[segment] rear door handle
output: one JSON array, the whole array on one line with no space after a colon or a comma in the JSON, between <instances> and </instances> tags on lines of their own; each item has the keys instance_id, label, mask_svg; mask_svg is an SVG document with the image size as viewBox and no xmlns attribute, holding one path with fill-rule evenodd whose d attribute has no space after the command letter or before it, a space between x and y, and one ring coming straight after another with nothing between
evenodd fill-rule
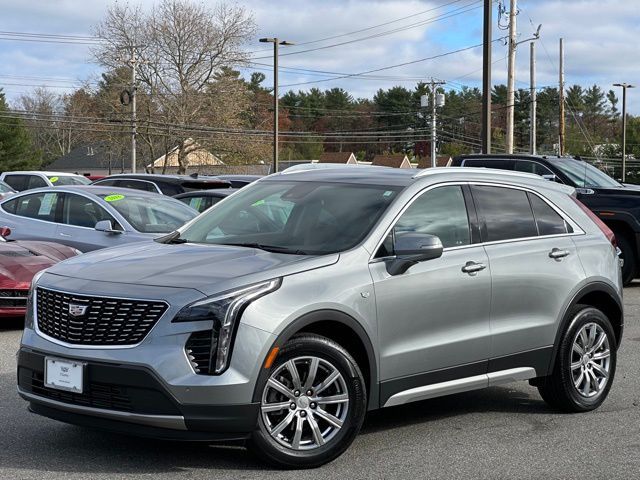
<instances>
[{"instance_id":1,"label":"rear door handle","mask_svg":"<svg viewBox=\"0 0 640 480\"><path fill-rule=\"evenodd\" d=\"M70 237L73 235L65 233L61 232L58 234L62 237Z\"/></svg>"},{"instance_id":2,"label":"rear door handle","mask_svg":"<svg viewBox=\"0 0 640 480\"><path fill-rule=\"evenodd\" d=\"M462 272L466 273L472 276L476 275L477 273L478 272L484 270L487 266L481 263L477 263L472 261L468 261L462 268Z\"/></svg>"},{"instance_id":3,"label":"rear door handle","mask_svg":"<svg viewBox=\"0 0 640 480\"><path fill-rule=\"evenodd\" d=\"M571 253L567 250L560 249L556 248L553 248L549 254L549 257L553 259L560 259L565 257L569 255Z\"/></svg>"}]
</instances>

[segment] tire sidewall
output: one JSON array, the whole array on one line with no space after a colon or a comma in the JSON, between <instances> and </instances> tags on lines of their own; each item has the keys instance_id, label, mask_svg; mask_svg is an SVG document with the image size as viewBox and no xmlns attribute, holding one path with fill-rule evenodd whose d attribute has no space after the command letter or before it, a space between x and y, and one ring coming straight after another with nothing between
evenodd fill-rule
<instances>
[{"instance_id":1,"label":"tire sidewall","mask_svg":"<svg viewBox=\"0 0 640 480\"><path fill-rule=\"evenodd\" d=\"M560 375L562 384L570 400L579 411L593 410L602 404L607 397L614 380L617 362L617 346L615 334L608 318L598 309L591 307L582 307L574 309L572 320L563 337L561 343L557 367ZM594 398L587 398L579 394L574 386L570 364L574 338L579 330L588 323L596 323L602 328L608 337L610 350L610 365L608 382L602 392Z\"/></svg>"},{"instance_id":2,"label":"tire sidewall","mask_svg":"<svg viewBox=\"0 0 640 480\"><path fill-rule=\"evenodd\" d=\"M626 236L621 233L617 238L618 245L621 251L624 262L622 269L623 278L623 282L626 286L635 278L637 266L636 257L632 244Z\"/></svg>"},{"instance_id":3,"label":"tire sidewall","mask_svg":"<svg viewBox=\"0 0 640 480\"><path fill-rule=\"evenodd\" d=\"M263 456L272 463L290 468L310 468L319 466L332 460L344 452L356 437L362 425L366 411L366 391L363 376L355 361L342 347L327 339L317 336L302 336L293 339L282 348L268 375L264 376L258 388L260 397L271 374L290 359L305 356L315 356L327 361L337 368L344 378L350 401L346 418L342 428L327 444L312 450L304 451L295 451L280 444L269 434L264 423L261 412L259 414L258 425L252 436L252 440Z\"/></svg>"}]
</instances>

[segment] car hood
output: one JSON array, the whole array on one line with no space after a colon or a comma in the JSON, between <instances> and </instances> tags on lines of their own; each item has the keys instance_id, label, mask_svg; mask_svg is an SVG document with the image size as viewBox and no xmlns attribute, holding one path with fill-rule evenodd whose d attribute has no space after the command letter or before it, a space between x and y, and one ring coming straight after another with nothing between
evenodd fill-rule
<instances>
[{"instance_id":1,"label":"car hood","mask_svg":"<svg viewBox=\"0 0 640 480\"><path fill-rule=\"evenodd\" d=\"M0 284L4 288L27 288L35 274L40 271L51 266L61 260L67 258L48 244L41 242L28 242L11 242L0 244Z\"/></svg>"},{"instance_id":2,"label":"car hood","mask_svg":"<svg viewBox=\"0 0 640 480\"><path fill-rule=\"evenodd\" d=\"M196 289L207 296L240 286L294 273L323 267L334 263L340 258L338 254L319 256L306 256L271 253L252 248L216 245L178 244L164 244L153 242L145 242L96 251L69 260L48 270L52 274L92 281L108 282L137 285L188 288Z\"/></svg>"}]
</instances>

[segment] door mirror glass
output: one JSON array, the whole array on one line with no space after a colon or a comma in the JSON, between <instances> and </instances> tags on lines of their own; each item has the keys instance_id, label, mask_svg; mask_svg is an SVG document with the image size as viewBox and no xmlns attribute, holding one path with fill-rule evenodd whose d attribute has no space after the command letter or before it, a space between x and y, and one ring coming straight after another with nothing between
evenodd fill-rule
<instances>
[{"instance_id":1,"label":"door mirror glass","mask_svg":"<svg viewBox=\"0 0 640 480\"><path fill-rule=\"evenodd\" d=\"M97 222L95 226L95 230L107 233L122 233L122 231L114 229L111 221L109 220L104 220Z\"/></svg>"},{"instance_id":2,"label":"door mirror glass","mask_svg":"<svg viewBox=\"0 0 640 480\"><path fill-rule=\"evenodd\" d=\"M416 263L441 257L443 252L443 245L441 241L437 236L423 233L407 232L395 234L393 243L394 247L395 258L387 263L387 270L390 275L398 275L403 273Z\"/></svg>"}]
</instances>

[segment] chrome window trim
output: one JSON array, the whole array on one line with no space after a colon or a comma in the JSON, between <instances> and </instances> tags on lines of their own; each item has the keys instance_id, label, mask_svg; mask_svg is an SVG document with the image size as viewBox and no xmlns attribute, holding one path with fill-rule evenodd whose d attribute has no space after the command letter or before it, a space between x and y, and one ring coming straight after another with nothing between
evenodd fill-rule
<instances>
[{"instance_id":1,"label":"chrome window trim","mask_svg":"<svg viewBox=\"0 0 640 480\"><path fill-rule=\"evenodd\" d=\"M9 212L3 208L4 203L29 195L33 195L39 193L47 194L48 193L60 194L64 193L80 195L96 203L119 222L123 229L122 233L126 233L132 231L139 233L144 233L138 231L129 224L129 222L116 211L117 215L114 215L108 210L93 198L83 192L64 190L64 187L42 187L45 188L56 188L55 192L44 191L40 192L26 190L17 193L20 195L12 195L7 197L0 202L0 208L3 214L9 215L19 219L24 219L54 225L64 226L76 228L81 228L89 230L95 230L94 228L71 225L63 223L53 222L19 215ZM121 216L121 220L117 219Z\"/></svg>"},{"instance_id":2,"label":"chrome window trim","mask_svg":"<svg viewBox=\"0 0 640 480\"><path fill-rule=\"evenodd\" d=\"M52 343L68 348L75 349L85 349L96 350L100 349L115 350L129 349L137 347L145 341L171 308L170 304L164 300L145 299L106 295L104 296L73 292L47 287L41 287L41 288L59 293L84 297L111 298L111 299L163 303L167 306L167 310L161 315L153 326L141 341L135 344L129 345L98 345L70 344L51 337L40 331L38 326L37 305L37 290L40 286L35 284L32 302L33 308L33 324L35 332L41 337Z\"/></svg>"},{"instance_id":3,"label":"chrome window trim","mask_svg":"<svg viewBox=\"0 0 640 480\"><path fill-rule=\"evenodd\" d=\"M382 244L398 220L413 203L421 196L431 190L439 187L448 186L472 186L476 185L485 186L490 186L525 191L536 195L566 221L572 227L573 232L569 233L548 235L540 235L532 237L525 237L495 241L474 243L453 247L448 247L443 249L443 253L449 251L488 245L526 241L541 239L564 237L583 235L586 234L573 219L552 202L541 195L530 187L486 181L451 181L430 185L416 193L405 205L401 210L394 218L391 224L385 231L383 235L376 245L369 259L369 263L378 263L380 260L393 258L396 256L379 257L375 257Z\"/></svg>"}]
</instances>

